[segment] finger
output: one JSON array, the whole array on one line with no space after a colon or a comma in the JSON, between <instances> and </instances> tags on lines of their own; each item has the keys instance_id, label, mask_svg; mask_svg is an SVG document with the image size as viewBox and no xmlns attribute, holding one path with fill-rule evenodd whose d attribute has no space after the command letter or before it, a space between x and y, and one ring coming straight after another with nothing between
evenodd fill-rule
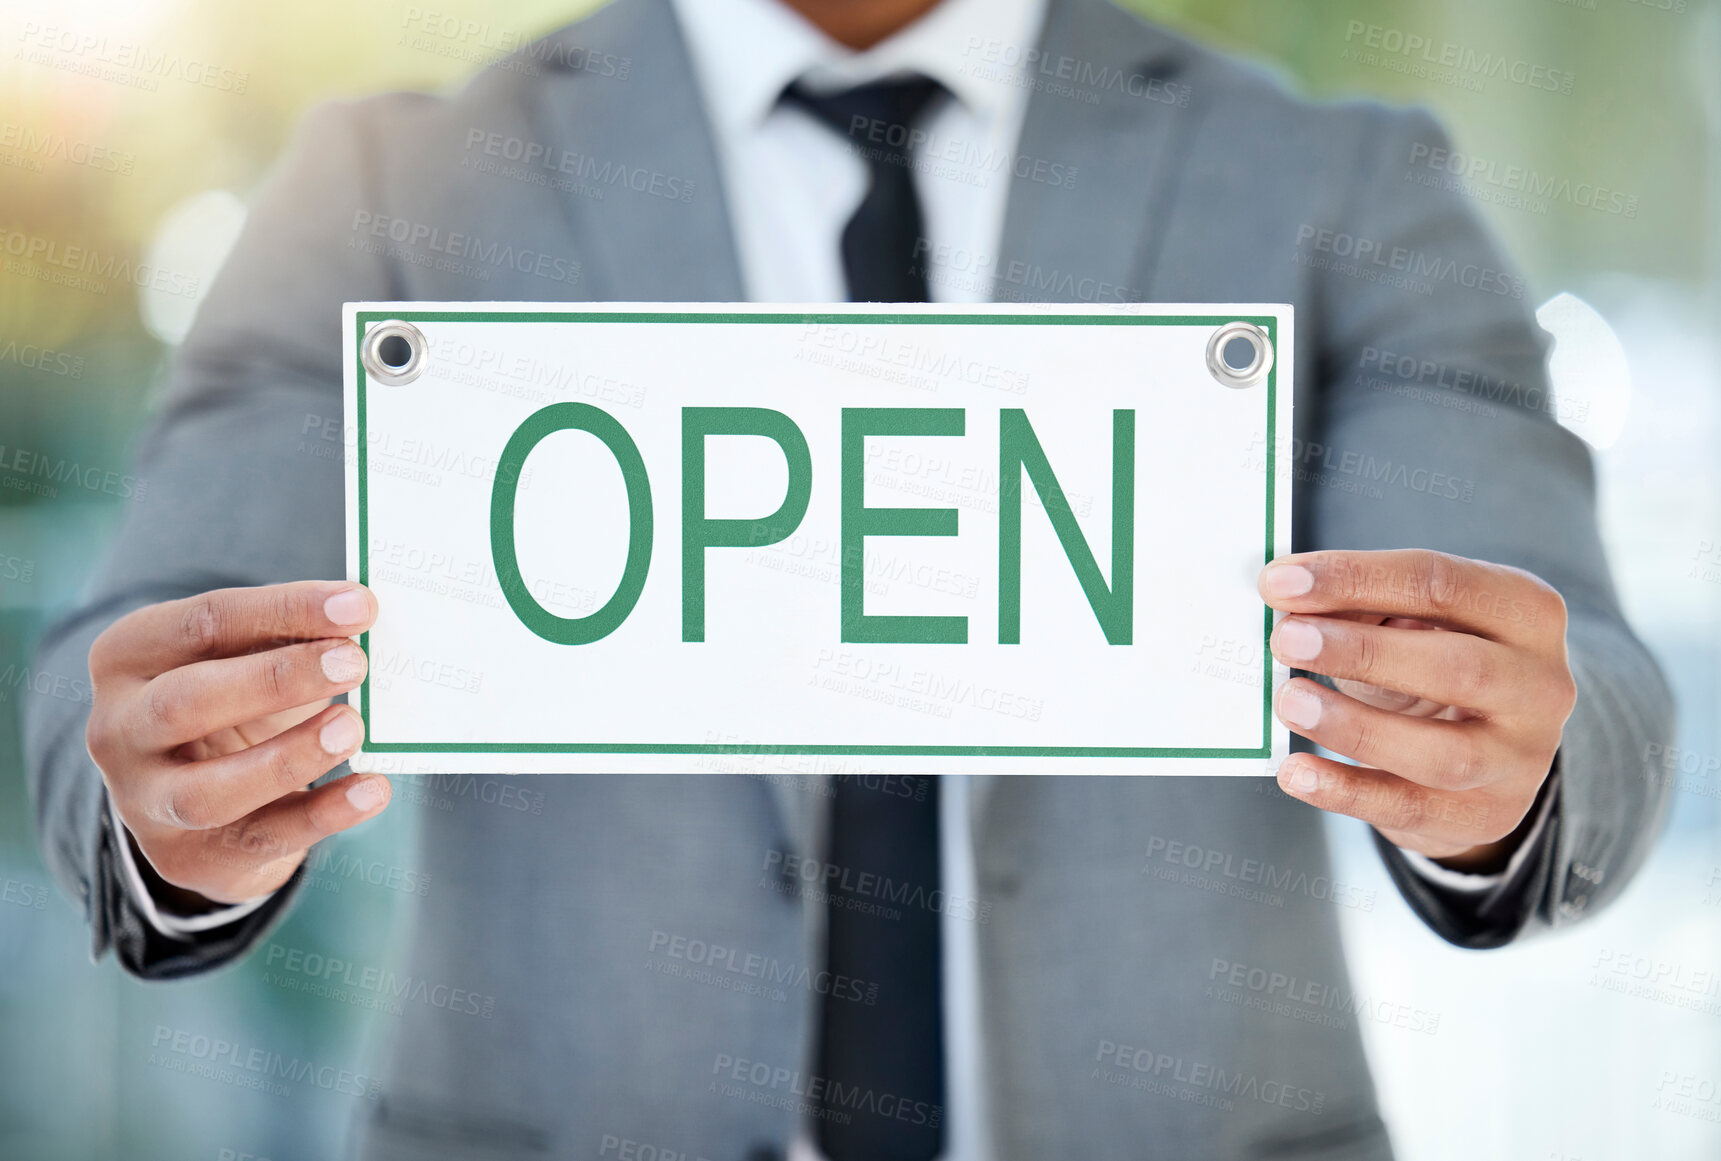
<instances>
[{"instance_id":1,"label":"finger","mask_svg":"<svg viewBox=\"0 0 1721 1161\"><path fill-rule=\"evenodd\" d=\"M1419 717L1437 717L1453 720L1463 720L1482 715L1477 712L1424 698L1348 679L1336 678L1332 684L1338 691L1365 704Z\"/></svg>"},{"instance_id":2,"label":"finger","mask_svg":"<svg viewBox=\"0 0 1721 1161\"><path fill-rule=\"evenodd\" d=\"M1476 788L1498 777L1507 766L1495 752L1490 735L1476 724L1415 717L1369 706L1301 677L1283 683L1275 699L1276 714L1293 730L1324 747L1369 766L1392 770L1397 775L1431 788L1457 791Z\"/></svg>"},{"instance_id":3,"label":"finger","mask_svg":"<svg viewBox=\"0 0 1721 1161\"><path fill-rule=\"evenodd\" d=\"M247 653L263 647L289 642L355 635L367 629L375 619L377 603L368 589L352 582L302 581L267 586L215 590L186 599L164 602L134 611L114 624L92 645L90 661L93 674L120 673L149 677L192 662Z\"/></svg>"},{"instance_id":4,"label":"finger","mask_svg":"<svg viewBox=\"0 0 1721 1161\"><path fill-rule=\"evenodd\" d=\"M211 830L226 827L284 795L300 790L350 756L363 740L363 722L351 707L340 703L257 745L215 758L169 766L158 775L153 821L185 830Z\"/></svg>"},{"instance_id":5,"label":"finger","mask_svg":"<svg viewBox=\"0 0 1721 1161\"><path fill-rule=\"evenodd\" d=\"M164 750L261 717L328 698L355 687L367 672L364 651L344 637L286 646L262 652L197 662L168 670L148 681L133 701L128 726L135 745L147 752Z\"/></svg>"},{"instance_id":6,"label":"finger","mask_svg":"<svg viewBox=\"0 0 1721 1161\"><path fill-rule=\"evenodd\" d=\"M1565 603L1553 588L1525 571L1426 550L1408 549L1387 551L1321 551L1277 558L1262 571L1258 583L1263 598L1273 607L1289 613L1318 614L1356 612L1414 618L1450 628L1460 628L1490 640L1515 643L1564 641Z\"/></svg>"},{"instance_id":7,"label":"finger","mask_svg":"<svg viewBox=\"0 0 1721 1161\"><path fill-rule=\"evenodd\" d=\"M1311 754L1297 753L1287 758L1278 771L1278 783L1288 794L1323 810L1360 819L1385 832L1419 839L1418 848L1438 858L1494 840L1494 832L1509 833L1516 822L1503 816L1493 805L1472 795L1458 795L1424 786L1378 769L1353 766Z\"/></svg>"},{"instance_id":8,"label":"finger","mask_svg":"<svg viewBox=\"0 0 1721 1161\"><path fill-rule=\"evenodd\" d=\"M1289 666L1445 705L1453 705L1492 714L1543 702L1545 692L1537 670L1526 653L1468 633L1382 627L1340 618L1298 615L1283 618L1274 630L1270 641L1274 656Z\"/></svg>"},{"instance_id":9,"label":"finger","mask_svg":"<svg viewBox=\"0 0 1721 1161\"><path fill-rule=\"evenodd\" d=\"M183 859L187 865L174 867L181 877L189 873L201 880L199 892L219 902L240 902L274 891L286 882L308 848L325 838L348 829L382 812L391 799L391 787L386 776L355 774L306 791L287 795L218 830L209 832L203 844Z\"/></svg>"}]
</instances>

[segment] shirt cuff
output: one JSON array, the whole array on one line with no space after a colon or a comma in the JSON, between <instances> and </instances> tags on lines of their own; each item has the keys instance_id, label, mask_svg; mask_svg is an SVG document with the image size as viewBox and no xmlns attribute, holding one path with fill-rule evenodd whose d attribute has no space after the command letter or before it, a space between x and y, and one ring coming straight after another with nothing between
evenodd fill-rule
<instances>
[{"instance_id":1,"label":"shirt cuff","mask_svg":"<svg viewBox=\"0 0 1721 1161\"><path fill-rule=\"evenodd\" d=\"M1538 844L1546 828L1555 796L1550 785L1540 794L1536 818L1503 870L1493 874L1480 874L1458 871L1441 865L1420 852L1400 847L1405 863L1422 878L1434 885L1449 891L1474 895L1489 891L1514 878ZM1550 784L1560 776L1556 770L1549 777Z\"/></svg>"},{"instance_id":2,"label":"shirt cuff","mask_svg":"<svg viewBox=\"0 0 1721 1161\"><path fill-rule=\"evenodd\" d=\"M255 911L273 897L273 892L248 901L193 915L184 915L171 912L153 898L139 870L132 849L131 835L118 815L110 799L108 803L123 881L127 892L142 915L158 931L168 936L188 937L233 923Z\"/></svg>"}]
</instances>

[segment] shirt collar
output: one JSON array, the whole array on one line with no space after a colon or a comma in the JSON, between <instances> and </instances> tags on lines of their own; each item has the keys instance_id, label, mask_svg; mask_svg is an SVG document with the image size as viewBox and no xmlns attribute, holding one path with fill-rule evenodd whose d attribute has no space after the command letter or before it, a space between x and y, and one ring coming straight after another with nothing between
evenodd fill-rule
<instances>
[{"instance_id":1,"label":"shirt collar","mask_svg":"<svg viewBox=\"0 0 1721 1161\"><path fill-rule=\"evenodd\" d=\"M783 89L803 76L813 88L844 88L903 72L916 72L941 82L970 111L984 117L1004 116L1018 87L1005 73L1022 70L1044 22L1047 0L944 0L914 24L860 53L836 43L780 0L673 0L715 129L723 135L745 134L759 127L772 112ZM1001 46L1004 52L982 56L986 46ZM998 59L1018 62L999 69ZM976 68L984 59L993 62L985 69Z\"/></svg>"}]
</instances>

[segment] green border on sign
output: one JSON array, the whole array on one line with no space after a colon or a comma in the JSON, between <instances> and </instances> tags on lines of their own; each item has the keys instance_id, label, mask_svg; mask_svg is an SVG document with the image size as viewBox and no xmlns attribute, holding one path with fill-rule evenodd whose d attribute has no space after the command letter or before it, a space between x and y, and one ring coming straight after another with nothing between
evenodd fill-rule
<instances>
[{"instance_id":1,"label":"green border on sign","mask_svg":"<svg viewBox=\"0 0 1721 1161\"><path fill-rule=\"evenodd\" d=\"M1276 356L1267 378L1266 527L1263 565L1273 560L1275 536L1277 321L1274 316L1210 315L902 314L842 312L765 313L761 312L444 311L358 312L355 317L359 582L369 586L366 396L366 374L361 355L367 324L384 321L427 322L513 321L517 322L855 324L1063 325L1068 326L1144 325L1220 326L1240 320L1265 329ZM1271 750L1272 658L1268 642L1273 626L1273 609L1263 606L1263 741L1259 748L1011 746L944 746L616 743L417 743L365 741L364 753L544 753L689 755L754 753L835 756L1193 758L1270 758ZM371 720L369 672L360 687L361 710L368 729ZM361 646L369 656L369 631L360 635Z\"/></svg>"}]
</instances>

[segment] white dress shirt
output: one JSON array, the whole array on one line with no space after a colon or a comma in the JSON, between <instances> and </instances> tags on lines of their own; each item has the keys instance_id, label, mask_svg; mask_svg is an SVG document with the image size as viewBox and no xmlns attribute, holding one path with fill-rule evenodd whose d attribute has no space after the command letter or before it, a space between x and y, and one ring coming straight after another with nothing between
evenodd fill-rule
<instances>
[{"instance_id":1,"label":"white dress shirt","mask_svg":"<svg viewBox=\"0 0 1721 1161\"><path fill-rule=\"evenodd\" d=\"M936 302L982 302L991 299L989 284L971 272L993 270L1032 77L1024 64L1001 66L993 54L982 69L975 47L992 43L1024 48L1037 44L1047 0L945 0L917 22L865 52L854 52L834 42L779 0L673 0L711 124L747 295L753 302L828 303L847 300L840 234L866 193L870 171L851 143L798 106L778 104L783 89L799 79L814 93L842 89L903 73L918 73L939 81L953 97L934 104L919 127L928 134L911 163L928 238L936 248L967 255L959 270L929 269L929 297ZM947 912L943 917L947 1084L945 1161L979 1161L990 1156L983 1099L977 934L972 923ZM954 897L979 898L969 826L969 779L948 775L942 780L941 867L944 888ZM146 919L165 933L186 936L234 921L259 907L264 899L189 917L176 916L149 898L118 816L113 819L123 877ZM1516 870L1546 822L1546 803L1532 832L1503 876L1456 873L1410 851L1410 866L1447 890L1485 892ZM791 1161L817 1161L819 1155L804 1132L791 1148ZM1024 50L1002 54L1021 63Z\"/></svg>"},{"instance_id":2,"label":"white dress shirt","mask_svg":"<svg viewBox=\"0 0 1721 1161\"><path fill-rule=\"evenodd\" d=\"M901 73L918 73L939 81L954 97L931 106L918 127L928 136L915 150L912 166L928 239L972 256L995 256L1029 88L1008 82L975 51L980 44L1035 45L1045 13L1045 0L946 0L914 24L863 53L843 48L778 0L675 0L712 127L748 297L754 302L830 303L848 298L838 242L843 229L867 191L870 171L852 143L799 107L778 104L783 89L799 79L813 92L844 89ZM975 268L971 258L961 271L931 272L929 297L936 302L984 302L990 298L985 280L957 276Z\"/></svg>"},{"instance_id":3,"label":"white dress shirt","mask_svg":"<svg viewBox=\"0 0 1721 1161\"><path fill-rule=\"evenodd\" d=\"M931 106L917 127L928 135L910 161L927 239L973 256L995 255L1026 105L1027 87L972 76L972 45L994 42L1023 47L1037 43L1046 0L946 0L914 24L863 53L843 48L778 0L675 0L712 127L747 294L755 302L824 303L847 301L847 289L840 251L840 234L868 191L870 169L848 140L798 106L779 104L781 92L797 79L814 92L843 89L902 73L918 73L942 83L952 96ZM972 922L947 911L942 917L946 1066L945 1161L980 1161L991 1156L983 1098L977 933ZM949 897L979 898L970 840L968 780L949 776L941 779L941 879ZM929 298L937 302L983 302L991 298L987 283L960 275L996 265L989 259L970 259L952 278L928 267ZM819 1161L812 1134L803 1131L791 1145L788 1161Z\"/></svg>"}]
</instances>

